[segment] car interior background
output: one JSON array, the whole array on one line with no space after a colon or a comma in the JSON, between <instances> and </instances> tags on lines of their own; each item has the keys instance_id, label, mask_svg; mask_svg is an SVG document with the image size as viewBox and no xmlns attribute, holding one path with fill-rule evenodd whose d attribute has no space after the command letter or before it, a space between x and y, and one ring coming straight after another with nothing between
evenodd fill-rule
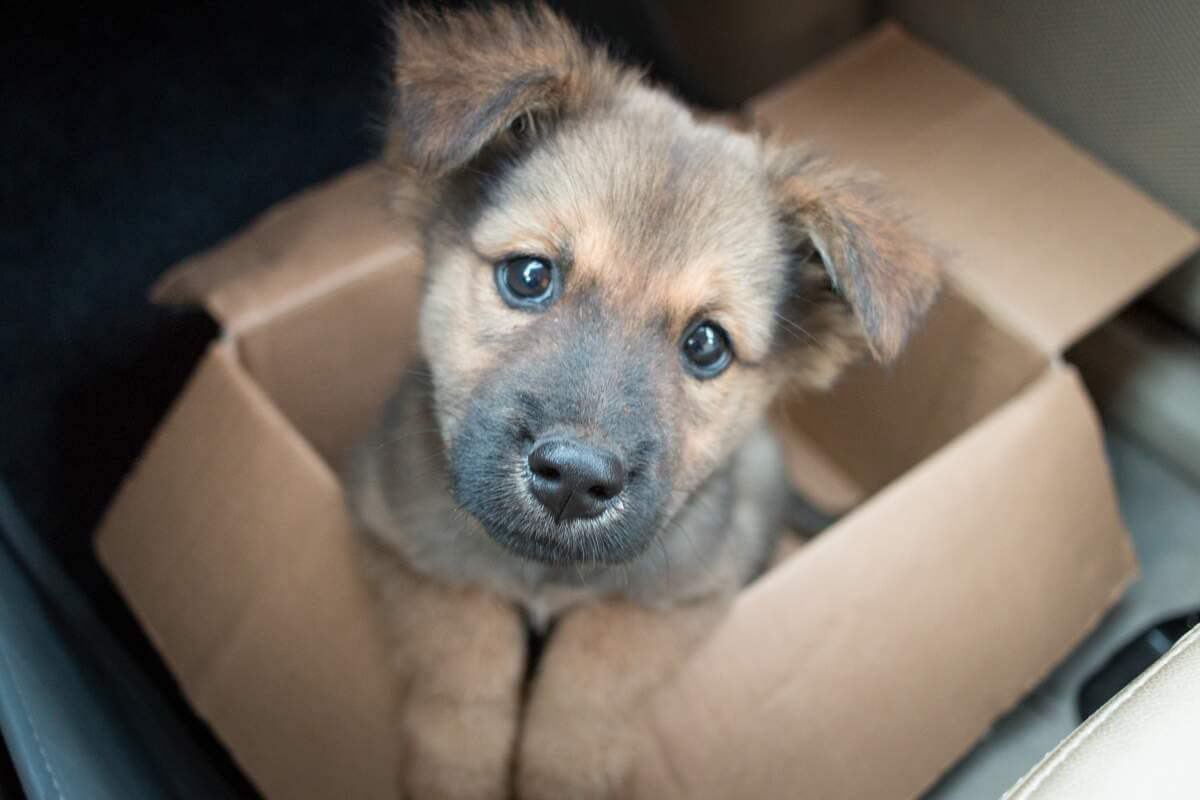
<instances>
[{"instance_id":1,"label":"car interior background","mask_svg":"<svg viewBox=\"0 0 1200 800\"><path fill-rule=\"evenodd\" d=\"M0 188L0 581L0 731L0 798L37 796L48 787L92 797L168 796L253 797L255 792L192 712L94 558L90 536L105 505L217 329L202 312L167 311L146 303L145 290L168 266L232 233L265 207L375 155L385 78L386 40L380 2L287 4L266 0L250 4L212 3L98 10L29 7L3 32L3 167ZM651 0L590 4L580 0L556 4L574 19L612 41L691 101L728 109L826 55L887 18L1004 89L1026 108L1189 222L1200 225L1200 163L1194 144L1200 125L1200 6L1183 0L1162 3L896 0L892 2ZM1200 598L1200 262L1193 259L1069 352L1101 409L1122 512L1135 541L1142 575L1098 629L926 795L935 798L997 797L1079 724L1089 685L1101 702L1158 653L1144 632L1169 619L1163 650L1193 622ZM1137 670L1117 681L1113 659L1131 642L1145 645L1128 659ZM1108 689L1095 681L1114 668Z\"/></svg>"}]
</instances>

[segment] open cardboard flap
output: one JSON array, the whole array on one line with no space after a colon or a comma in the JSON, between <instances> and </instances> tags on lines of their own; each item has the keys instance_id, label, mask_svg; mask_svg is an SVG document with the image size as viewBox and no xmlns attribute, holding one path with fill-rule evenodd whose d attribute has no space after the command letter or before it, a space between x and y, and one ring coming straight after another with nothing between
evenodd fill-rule
<instances>
[{"instance_id":1,"label":"open cardboard flap","mask_svg":"<svg viewBox=\"0 0 1200 800\"><path fill-rule=\"evenodd\" d=\"M767 128L790 140L803 140L850 163L880 171L923 227L948 250L947 266L973 297L1048 353L1059 353L1197 248L1198 232L1018 107L1007 95L905 34L900 28L888 24L822 65L751 101L752 112Z\"/></svg>"},{"instance_id":2,"label":"open cardboard flap","mask_svg":"<svg viewBox=\"0 0 1200 800\"><path fill-rule=\"evenodd\" d=\"M800 553L749 587L714 637L647 709L658 748L643 754L634 788L638 797L904 797L921 791L1077 642L1134 576L1134 559L1115 507L1094 414L1073 371L1056 362L1057 350L1169 266L1196 242L1194 233L1024 114L1003 96L889 27L830 63L765 97L755 109L788 136L805 134L894 179L927 229L953 252L956 279L912 347L891 371L859 367L830 395L783 402L777 415L797 450L798 477L817 477L813 496L832 506L870 499ZM202 302L227 326L109 508L98 534L99 555L193 703L263 793L278 798L392 797L395 753L387 733L392 687L351 551L351 532L333 467L365 426L413 351L420 262L413 231L386 213L386 175L368 165L280 205L235 238L179 267L163 280L159 298Z\"/></svg>"}]
</instances>

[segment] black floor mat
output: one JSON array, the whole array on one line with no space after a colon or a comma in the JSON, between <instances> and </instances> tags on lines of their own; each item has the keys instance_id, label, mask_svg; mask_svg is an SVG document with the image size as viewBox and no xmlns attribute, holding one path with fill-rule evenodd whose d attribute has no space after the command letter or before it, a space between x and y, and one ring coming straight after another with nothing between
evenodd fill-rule
<instances>
[{"instance_id":1,"label":"black floor mat","mask_svg":"<svg viewBox=\"0 0 1200 800\"><path fill-rule=\"evenodd\" d=\"M0 111L4 163L0 188L0 314L0 470L28 515L80 580L92 587L86 534L214 329L199 315L178 315L148 306L146 287L171 263L226 236L271 203L370 156L375 146L369 122L383 90L384 36L374 4L162 4L155 10L48 12L7 29Z\"/></svg>"}]
</instances>

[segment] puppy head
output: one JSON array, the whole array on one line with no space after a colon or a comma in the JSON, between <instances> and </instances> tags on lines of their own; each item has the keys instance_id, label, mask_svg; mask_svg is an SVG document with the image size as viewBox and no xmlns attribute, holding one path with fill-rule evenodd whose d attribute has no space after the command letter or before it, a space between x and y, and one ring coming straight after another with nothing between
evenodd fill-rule
<instances>
[{"instance_id":1,"label":"puppy head","mask_svg":"<svg viewBox=\"0 0 1200 800\"><path fill-rule=\"evenodd\" d=\"M427 282L421 313L421 347L432 371L438 424L447 448L451 485L457 500L500 542L524 556L548 562L620 562L638 556L757 423L776 391L787 382L826 387L844 365L867 352L884 362L896 356L937 290L933 262L861 178L805 154L696 118L685 106L588 45L550 11L499 9L441 17L405 12L397 20L396 92L387 160L423 193Z\"/></svg>"}]
</instances>

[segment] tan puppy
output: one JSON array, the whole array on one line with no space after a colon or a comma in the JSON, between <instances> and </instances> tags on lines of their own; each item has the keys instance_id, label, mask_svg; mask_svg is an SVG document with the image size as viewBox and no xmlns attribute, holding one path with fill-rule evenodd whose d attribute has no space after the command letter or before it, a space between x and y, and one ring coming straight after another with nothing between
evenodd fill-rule
<instances>
[{"instance_id":1,"label":"tan puppy","mask_svg":"<svg viewBox=\"0 0 1200 800\"><path fill-rule=\"evenodd\" d=\"M401 383L372 435L353 455L346 479L397 669L401 795L409 798L620 798L633 756L641 745L638 709L715 624L732 595L762 567L774 547L787 492L779 451L762 423L768 403L788 383L824 389L845 365L867 352L883 362L895 358L937 291L932 258L883 205L870 182L814 156L698 117L674 98L608 58L550 12L500 9L433 16L404 11L396 20L395 102L388 147L400 205L421 220L427 269L420 323L421 361ZM523 700L528 630L547 631L549 643Z\"/></svg>"}]
</instances>

